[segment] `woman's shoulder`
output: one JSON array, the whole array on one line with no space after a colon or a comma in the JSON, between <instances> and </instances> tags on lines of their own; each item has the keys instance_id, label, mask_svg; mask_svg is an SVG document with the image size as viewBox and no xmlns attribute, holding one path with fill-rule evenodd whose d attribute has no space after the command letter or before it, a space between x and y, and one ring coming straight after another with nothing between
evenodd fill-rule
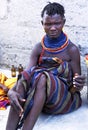
<instances>
[{"instance_id":1,"label":"woman's shoulder","mask_svg":"<svg viewBox=\"0 0 88 130\"><path fill-rule=\"evenodd\" d=\"M78 46L69 40L68 49L70 51L74 52L79 51L79 50Z\"/></svg>"},{"instance_id":2,"label":"woman's shoulder","mask_svg":"<svg viewBox=\"0 0 88 130\"><path fill-rule=\"evenodd\" d=\"M35 53L40 54L42 50L41 42L39 42L35 44L33 49L31 50Z\"/></svg>"}]
</instances>

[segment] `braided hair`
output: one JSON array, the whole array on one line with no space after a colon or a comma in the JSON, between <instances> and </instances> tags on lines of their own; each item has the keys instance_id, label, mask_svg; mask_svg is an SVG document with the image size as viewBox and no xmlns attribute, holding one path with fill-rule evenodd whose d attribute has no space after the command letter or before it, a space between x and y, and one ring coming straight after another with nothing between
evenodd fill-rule
<instances>
[{"instance_id":1,"label":"braided hair","mask_svg":"<svg viewBox=\"0 0 88 130\"><path fill-rule=\"evenodd\" d=\"M54 2L53 3L49 2L44 8L41 13L41 17L43 18L45 11L47 15L48 14L50 16L54 15L55 14L60 14L63 18L64 16L65 11L64 8L61 4Z\"/></svg>"}]
</instances>

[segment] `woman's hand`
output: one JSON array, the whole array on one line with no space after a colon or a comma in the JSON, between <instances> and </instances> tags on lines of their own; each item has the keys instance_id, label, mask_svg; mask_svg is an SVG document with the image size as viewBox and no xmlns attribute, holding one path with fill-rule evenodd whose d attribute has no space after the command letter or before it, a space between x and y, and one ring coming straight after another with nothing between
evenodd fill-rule
<instances>
[{"instance_id":1,"label":"woman's hand","mask_svg":"<svg viewBox=\"0 0 88 130\"><path fill-rule=\"evenodd\" d=\"M10 89L7 94L7 96L8 96L10 100L11 106L13 106L15 110L16 110L19 115L20 116L21 116L23 112L23 107L22 109L21 103L25 102L25 98L24 100L19 93L14 90Z\"/></svg>"},{"instance_id":2,"label":"woman's hand","mask_svg":"<svg viewBox=\"0 0 88 130\"><path fill-rule=\"evenodd\" d=\"M9 89L5 86L2 84L0 84L0 88L2 88L7 95Z\"/></svg>"},{"instance_id":3,"label":"woman's hand","mask_svg":"<svg viewBox=\"0 0 88 130\"><path fill-rule=\"evenodd\" d=\"M74 87L77 87L75 88L79 91L82 90L85 83L85 76L83 75L78 75L77 72L73 78L73 83Z\"/></svg>"}]
</instances>

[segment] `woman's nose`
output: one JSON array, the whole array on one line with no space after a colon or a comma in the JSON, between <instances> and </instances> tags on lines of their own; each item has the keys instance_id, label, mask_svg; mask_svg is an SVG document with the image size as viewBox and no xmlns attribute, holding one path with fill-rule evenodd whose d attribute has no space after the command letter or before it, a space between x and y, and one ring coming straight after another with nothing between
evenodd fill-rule
<instances>
[{"instance_id":1,"label":"woman's nose","mask_svg":"<svg viewBox=\"0 0 88 130\"><path fill-rule=\"evenodd\" d=\"M56 30L56 26L54 25L52 25L50 29L52 30Z\"/></svg>"}]
</instances>

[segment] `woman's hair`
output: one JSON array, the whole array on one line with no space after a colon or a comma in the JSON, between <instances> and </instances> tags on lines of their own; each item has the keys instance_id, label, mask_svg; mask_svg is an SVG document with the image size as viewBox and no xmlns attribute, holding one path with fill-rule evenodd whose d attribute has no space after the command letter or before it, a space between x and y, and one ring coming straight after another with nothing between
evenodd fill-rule
<instances>
[{"instance_id":1,"label":"woman's hair","mask_svg":"<svg viewBox=\"0 0 88 130\"><path fill-rule=\"evenodd\" d=\"M45 12L47 12L45 13L51 16L55 14L60 14L63 18L64 16L65 11L63 6L61 4L54 2L53 3L49 2L43 9L41 13L41 17L43 17Z\"/></svg>"}]
</instances>

